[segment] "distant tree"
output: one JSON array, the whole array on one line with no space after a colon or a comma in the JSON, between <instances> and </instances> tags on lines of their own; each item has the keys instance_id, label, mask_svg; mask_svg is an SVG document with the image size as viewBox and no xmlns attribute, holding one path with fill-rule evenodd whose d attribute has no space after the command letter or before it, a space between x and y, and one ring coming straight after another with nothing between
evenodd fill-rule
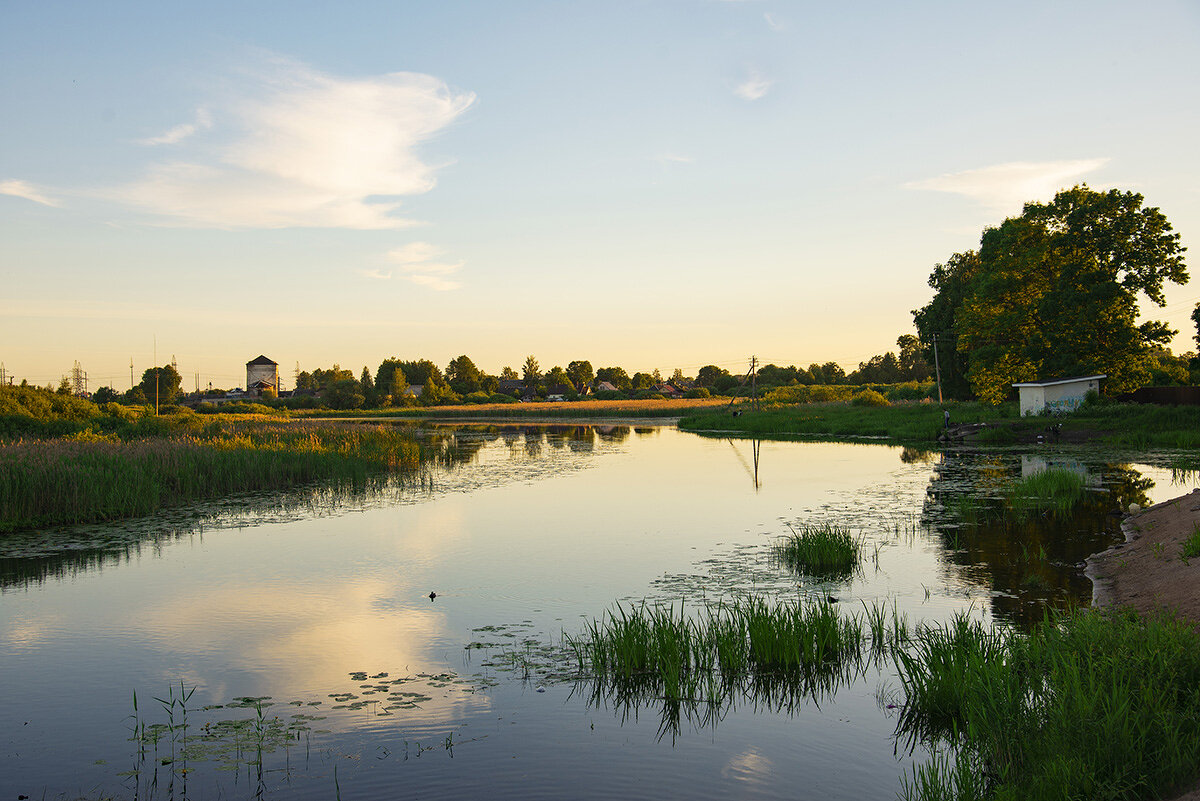
<instances>
[{"instance_id":1,"label":"distant tree","mask_svg":"<svg viewBox=\"0 0 1200 801\"><path fill-rule=\"evenodd\" d=\"M411 384L425 385L426 381L432 379L436 386L440 388L447 386L445 378L440 369L432 362L426 359L412 361L403 361L398 364Z\"/></svg>"},{"instance_id":2,"label":"distant tree","mask_svg":"<svg viewBox=\"0 0 1200 801\"><path fill-rule=\"evenodd\" d=\"M690 383L690 379L686 378L680 368L675 368L669 381L671 384L677 388L684 388Z\"/></svg>"},{"instance_id":3,"label":"distant tree","mask_svg":"<svg viewBox=\"0 0 1200 801\"><path fill-rule=\"evenodd\" d=\"M1150 375L1150 386L1186 385L1190 382L1189 357L1175 356L1169 348L1158 347L1152 349L1148 355L1146 365Z\"/></svg>"},{"instance_id":4,"label":"distant tree","mask_svg":"<svg viewBox=\"0 0 1200 801\"><path fill-rule=\"evenodd\" d=\"M594 382L595 378L595 373L589 360L577 360L569 363L566 371L572 384L578 392L584 392L586 388Z\"/></svg>"},{"instance_id":5,"label":"distant tree","mask_svg":"<svg viewBox=\"0 0 1200 801\"><path fill-rule=\"evenodd\" d=\"M437 405L442 400L442 391L430 375L424 383L419 399L420 405L429 406Z\"/></svg>"},{"instance_id":6,"label":"distant tree","mask_svg":"<svg viewBox=\"0 0 1200 801\"><path fill-rule=\"evenodd\" d=\"M450 387L458 394L464 395L479 391L482 387L484 376L471 359L465 354L449 362L445 372L446 379Z\"/></svg>"},{"instance_id":7,"label":"distant tree","mask_svg":"<svg viewBox=\"0 0 1200 801\"><path fill-rule=\"evenodd\" d=\"M375 385L378 391L383 392L392 397L393 401L403 396L407 390L409 382L401 366L401 361L393 357L384 359L376 370L375 379Z\"/></svg>"},{"instance_id":8,"label":"distant tree","mask_svg":"<svg viewBox=\"0 0 1200 801\"><path fill-rule=\"evenodd\" d=\"M160 406L171 405L180 393L181 377L174 366L168 364L160 368L150 368L144 372L139 386L148 404Z\"/></svg>"},{"instance_id":9,"label":"distant tree","mask_svg":"<svg viewBox=\"0 0 1200 801\"><path fill-rule=\"evenodd\" d=\"M526 387L531 388L536 388L541 381L542 377L538 361L532 354L525 359L523 367L522 379Z\"/></svg>"},{"instance_id":10,"label":"distant tree","mask_svg":"<svg viewBox=\"0 0 1200 801\"><path fill-rule=\"evenodd\" d=\"M318 368L313 370L312 375L313 382L318 390L325 390L337 382L349 380L356 380L352 371L347 369L342 369L339 364L335 363L331 368L327 369Z\"/></svg>"},{"instance_id":11,"label":"distant tree","mask_svg":"<svg viewBox=\"0 0 1200 801\"><path fill-rule=\"evenodd\" d=\"M663 377L661 373L657 367L652 371L651 375L654 383L658 384L663 382Z\"/></svg>"},{"instance_id":12,"label":"distant tree","mask_svg":"<svg viewBox=\"0 0 1200 801\"><path fill-rule=\"evenodd\" d=\"M636 372L632 378L632 390L637 391L648 389L657 383L653 375L643 372Z\"/></svg>"},{"instance_id":13,"label":"distant tree","mask_svg":"<svg viewBox=\"0 0 1200 801\"><path fill-rule=\"evenodd\" d=\"M63 376L56 391L56 394L63 395L68 395L72 394L72 385L71 381L67 376Z\"/></svg>"},{"instance_id":14,"label":"distant tree","mask_svg":"<svg viewBox=\"0 0 1200 801\"><path fill-rule=\"evenodd\" d=\"M859 368L845 379L846 383L855 384L885 384L898 383L901 379L901 371L899 361L894 353L888 351L886 354L873 356L869 361L860 363Z\"/></svg>"},{"instance_id":15,"label":"distant tree","mask_svg":"<svg viewBox=\"0 0 1200 801\"><path fill-rule=\"evenodd\" d=\"M360 381L352 377L347 378L343 377L326 386L322 393L322 399L331 408L341 410L354 409L364 407L365 399Z\"/></svg>"},{"instance_id":16,"label":"distant tree","mask_svg":"<svg viewBox=\"0 0 1200 801\"><path fill-rule=\"evenodd\" d=\"M368 367L364 366L359 380L361 391L364 398L364 404L368 407L373 407L378 405L378 399L375 385Z\"/></svg>"},{"instance_id":17,"label":"distant tree","mask_svg":"<svg viewBox=\"0 0 1200 801\"><path fill-rule=\"evenodd\" d=\"M821 370L825 380L824 383L829 384L841 384L845 382L846 378L846 374L840 365L835 362L831 361L821 365Z\"/></svg>"},{"instance_id":18,"label":"distant tree","mask_svg":"<svg viewBox=\"0 0 1200 801\"><path fill-rule=\"evenodd\" d=\"M730 376L729 371L714 365L707 365L700 368L697 375L696 382L697 386L713 388L719 379Z\"/></svg>"},{"instance_id":19,"label":"distant tree","mask_svg":"<svg viewBox=\"0 0 1200 801\"><path fill-rule=\"evenodd\" d=\"M899 336L896 343L900 349L899 360L902 381L924 381L932 377L934 370L925 358L923 346L918 337L909 334Z\"/></svg>"},{"instance_id":20,"label":"distant tree","mask_svg":"<svg viewBox=\"0 0 1200 801\"><path fill-rule=\"evenodd\" d=\"M141 384L132 388L123 394L121 402L127 405L142 406L147 405L148 401Z\"/></svg>"},{"instance_id":21,"label":"distant tree","mask_svg":"<svg viewBox=\"0 0 1200 801\"><path fill-rule=\"evenodd\" d=\"M111 402L115 402L122 396L115 389L109 386L102 386L92 393L91 399L93 403L100 404Z\"/></svg>"},{"instance_id":22,"label":"distant tree","mask_svg":"<svg viewBox=\"0 0 1200 801\"><path fill-rule=\"evenodd\" d=\"M520 377L513 368L509 366L505 366L502 370L500 375L500 379L510 381L519 379Z\"/></svg>"},{"instance_id":23,"label":"distant tree","mask_svg":"<svg viewBox=\"0 0 1200 801\"><path fill-rule=\"evenodd\" d=\"M302 371L297 374L296 381L296 390L314 391L320 389L310 372Z\"/></svg>"},{"instance_id":24,"label":"distant tree","mask_svg":"<svg viewBox=\"0 0 1200 801\"><path fill-rule=\"evenodd\" d=\"M556 366L546 373L544 381L547 388L557 385L569 387L574 389L574 384L567 371L559 366Z\"/></svg>"},{"instance_id":25,"label":"distant tree","mask_svg":"<svg viewBox=\"0 0 1200 801\"><path fill-rule=\"evenodd\" d=\"M611 384L617 389L624 392L629 391L632 387L632 382L629 376L623 368L617 367L605 367L596 370L596 383L607 382Z\"/></svg>"}]
</instances>

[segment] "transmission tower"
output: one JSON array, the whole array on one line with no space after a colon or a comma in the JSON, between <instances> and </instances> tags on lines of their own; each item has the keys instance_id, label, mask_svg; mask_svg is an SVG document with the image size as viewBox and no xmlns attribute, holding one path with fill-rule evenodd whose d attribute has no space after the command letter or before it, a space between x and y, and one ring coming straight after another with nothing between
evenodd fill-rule
<instances>
[{"instance_id":1,"label":"transmission tower","mask_svg":"<svg viewBox=\"0 0 1200 801\"><path fill-rule=\"evenodd\" d=\"M88 393L87 388L87 374L81 367L80 362L75 360L71 375L71 381L73 394L78 397L86 397Z\"/></svg>"}]
</instances>

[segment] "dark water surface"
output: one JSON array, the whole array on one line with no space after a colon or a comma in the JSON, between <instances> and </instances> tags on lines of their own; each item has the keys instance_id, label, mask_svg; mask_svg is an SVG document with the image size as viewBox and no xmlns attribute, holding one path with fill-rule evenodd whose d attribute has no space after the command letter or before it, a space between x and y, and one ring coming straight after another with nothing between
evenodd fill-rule
<instances>
[{"instance_id":1,"label":"dark water surface","mask_svg":"<svg viewBox=\"0 0 1200 801\"><path fill-rule=\"evenodd\" d=\"M620 699L561 678L570 667L553 658L562 639L620 603L715 599L750 592L781 598L833 599L845 614L861 613L864 601L892 603L913 622L944 620L961 609L1003 625L1026 625L1048 604L1087 603L1091 590L1077 563L1118 538L1117 504L1163 500L1193 489L1197 479L1116 455L1090 451L925 454L888 446L718 440L653 427L509 426L436 432L448 449L446 463L421 479L358 490L313 489L285 496L244 497L113 526L72 529L0 540L0 798L551 798L892 798L915 759L893 738L897 681L890 666L864 666L833 694L816 699L747 694L716 709L670 710L655 698ZM824 584L788 574L769 559L768 544L790 524L829 521L847 524L867 539L864 569L847 583ZM1078 514L1066 520L1014 519L1003 512L1004 487L1050 463L1084 474L1090 488Z\"/></svg>"}]
</instances>

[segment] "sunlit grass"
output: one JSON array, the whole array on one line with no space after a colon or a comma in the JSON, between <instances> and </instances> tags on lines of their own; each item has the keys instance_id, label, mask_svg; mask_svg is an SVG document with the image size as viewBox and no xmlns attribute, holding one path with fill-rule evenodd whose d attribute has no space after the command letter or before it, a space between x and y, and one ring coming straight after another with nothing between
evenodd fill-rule
<instances>
[{"instance_id":1,"label":"sunlit grass","mask_svg":"<svg viewBox=\"0 0 1200 801\"><path fill-rule=\"evenodd\" d=\"M166 506L247 491L284 489L320 479L362 483L372 473L415 469L421 462L421 449L410 437L389 427L345 426L288 423L275 420L244 419L181 425L174 432L130 441L89 431L61 439L0 442L0 531L44 525L109 520L147 514Z\"/></svg>"}]
</instances>

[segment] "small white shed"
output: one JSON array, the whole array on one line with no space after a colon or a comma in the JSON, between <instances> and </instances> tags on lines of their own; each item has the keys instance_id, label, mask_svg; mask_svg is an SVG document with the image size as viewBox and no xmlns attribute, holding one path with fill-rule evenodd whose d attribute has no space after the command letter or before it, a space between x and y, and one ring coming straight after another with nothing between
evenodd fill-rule
<instances>
[{"instance_id":1,"label":"small white shed","mask_svg":"<svg viewBox=\"0 0 1200 801\"><path fill-rule=\"evenodd\" d=\"M1081 405L1087 392L1091 390L1099 391L1099 383L1106 375L1085 376L1017 383L1011 385L1019 390L1021 416L1032 415L1047 411L1057 412L1072 411Z\"/></svg>"}]
</instances>

